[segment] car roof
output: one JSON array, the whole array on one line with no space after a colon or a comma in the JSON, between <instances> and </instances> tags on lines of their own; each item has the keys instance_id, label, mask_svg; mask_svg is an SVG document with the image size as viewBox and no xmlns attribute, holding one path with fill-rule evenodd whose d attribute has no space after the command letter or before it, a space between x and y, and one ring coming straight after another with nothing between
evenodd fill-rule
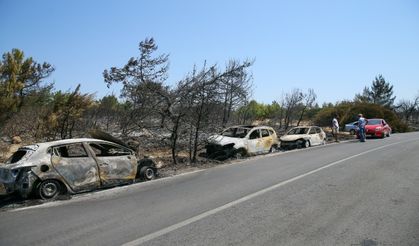
<instances>
[{"instance_id":1,"label":"car roof","mask_svg":"<svg viewBox=\"0 0 419 246\"><path fill-rule=\"evenodd\" d=\"M234 125L236 126L231 126L225 129L232 128L252 128L250 129L254 128L257 129L266 128L273 129L273 128L269 126L259 125Z\"/></svg>"},{"instance_id":2,"label":"car roof","mask_svg":"<svg viewBox=\"0 0 419 246\"><path fill-rule=\"evenodd\" d=\"M261 125L263 126L256 126L254 127L259 129L262 128L267 128L271 129L273 127L267 126Z\"/></svg>"},{"instance_id":3,"label":"car roof","mask_svg":"<svg viewBox=\"0 0 419 246\"><path fill-rule=\"evenodd\" d=\"M307 128L316 127L321 128L318 126L295 126L297 127L293 127L292 129L297 128Z\"/></svg>"},{"instance_id":4,"label":"car roof","mask_svg":"<svg viewBox=\"0 0 419 246\"><path fill-rule=\"evenodd\" d=\"M235 125L233 126L228 127L225 129L232 128L253 128L257 126L253 125Z\"/></svg>"},{"instance_id":5,"label":"car roof","mask_svg":"<svg viewBox=\"0 0 419 246\"><path fill-rule=\"evenodd\" d=\"M62 145L75 143L84 142L104 142L112 144L117 144L112 142L98 139L92 138L76 138L72 139L66 139L47 142L45 142L37 143L35 144L41 147L46 147L58 145ZM32 145L27 145L30 146L34 146ZM25 147L27 146L22 146Z\"/></svg>"}]
</instances>

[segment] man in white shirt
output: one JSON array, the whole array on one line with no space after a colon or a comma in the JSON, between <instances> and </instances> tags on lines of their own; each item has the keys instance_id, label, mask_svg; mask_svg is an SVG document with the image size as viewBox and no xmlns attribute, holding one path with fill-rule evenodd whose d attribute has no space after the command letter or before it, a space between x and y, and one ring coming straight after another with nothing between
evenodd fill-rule
<instances>
[{"instance_id":1,"label":"man in white shirt","mask_svg":"<svg viewBox=\"0 0 419 246\"><path fill-rule=\"evenodd\" d=\"M338 117L337 115L333 118L332 123L332 133L335 139L335 142L339 142L338 138L339 130L339 126Z\"/></svg>"}]
</instances>

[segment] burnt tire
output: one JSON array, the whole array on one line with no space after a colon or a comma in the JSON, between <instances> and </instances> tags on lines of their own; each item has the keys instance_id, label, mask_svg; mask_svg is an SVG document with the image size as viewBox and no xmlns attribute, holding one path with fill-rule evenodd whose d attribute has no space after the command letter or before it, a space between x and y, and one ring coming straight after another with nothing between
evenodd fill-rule
<instances>
[{"instance_id":1,"label":"burnt tire","mask_svg":"<svg viewBox=\"0 0 419 246\"><path fill-rule=\"evenodd\" d=\"M241 159L247 156L247 151L244 149L238 149L235 154L235 156L237 159Z\"/></svg>"},{"instance_id":2,"label":"burnt tire","mask_svg":"<svg viewBox=\"0 0 419 246\"><path fill-rule=\"evenodd\" d=\"M141 179L146 181L155 179L156 175L155 169L149 166L143 166L140 170L140 177Z\"/></svg>"},{"instance_id":3,"label":"burnt tire","mask_svg":"<svg viewBox=\"0 0 419 246\"><path fill-rule=\"evenodd\" d=\"M303 148L307 148L310 147L310 141L309 140L305 140L303 143Z\"/></svg>"},{"instance_id":4,"label":"burnt tire","mask_svg":"<svg viewBox=\"0 0 419 246\"><path fill-rule=\"evenodd\" d=\"M37 190L37 194L40 198L44 200L48 200L56 198L59 194L60 195L63 189L61 183L55 180L44 180L38 185Z\"/></svg>"},{"instance_id":5,"label":"burnt tire","mask_svg":"<svg viewBox=\"0 0 419 246\"><path fill-rule=\"evenodd\" d=\"M207 156L207 158L219 161L223 161L229 158L229 155L227 154L225 150L221 150L214 152Z\"/></svg>"},{"instance_id":6,"label":"burnt tire","mask_svg":"<svg viewBox=\"0 0 419 246\"><path fill-rule=\"evenodd\" d=\"M269 150L269 153L273 153L278 151L278 146L275 144L271 146Z\"/></svg>"}]
</instances>

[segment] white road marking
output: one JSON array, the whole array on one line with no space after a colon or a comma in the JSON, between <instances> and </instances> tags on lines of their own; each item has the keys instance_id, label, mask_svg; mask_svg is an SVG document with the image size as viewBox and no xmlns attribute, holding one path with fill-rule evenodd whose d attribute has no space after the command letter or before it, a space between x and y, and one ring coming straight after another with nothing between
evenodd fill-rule
<instances>
[{"instance_id":1,"label":"white road marking","mask_svg":"<svg viewBox=\"0 0 419 246\"><path fill-rule=\"evenodd\" d=\"M290 179L281 182L274 185L253 193L245 196L237 200L228 203L224 205L200 214L183 221L162 229L153 233L144 236L123 244L123 246L136 246L154 239L188 225L207 217L249 200L278 188L305 177L318 172L322 170L339 164L346 161L366 154L371 152L402 143L403 141L398 142L371 149L328 164L322 167L313 170ZM404 142L410 142L409 140Z\"/></svg>"}]
</instances>

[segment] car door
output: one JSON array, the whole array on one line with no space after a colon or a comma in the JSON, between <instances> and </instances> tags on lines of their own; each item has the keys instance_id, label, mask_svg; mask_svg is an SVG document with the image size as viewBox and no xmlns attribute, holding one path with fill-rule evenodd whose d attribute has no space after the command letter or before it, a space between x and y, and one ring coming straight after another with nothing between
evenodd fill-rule
<instances>
[{"instance_id":1,"label":"car door","mask_svg":"<svg viewBox=\"0 0 419 246\"><path fill-rule=\"evenodd\" d=\"M51 150L51 162L58 174L62 176L64 180L73 191L78 192L92 190L97 188L100 186L100 182L97 164L93 157L89 155L83 143L73 143L57 146L53 146Z\"/></svg>"},{"instance_id":2,"label":"car door","mask_svg":"<svg viewBox=\"0 0 419 246\"><path fill-rule=\"evenodd\" d=\"M326 135L323 130L319 127L316 127L316 131L320 139L320 144L325 144Z\"/></svg>"},{"instance_id":3,"label":"car door","mask_svg":"<svg viewBox=\"0 0 419 246\"><path fill-rule=\"evenodd\" d=\"M135 179L137 170L137 163L136 158L133 151L119 145L109 143L97 142L93 142L88 144L93 152L99 168L99 175L102 186L112 186L117 184L126 183L131 181Z\"/></svg>"},{"instance_id":4,"label":"car door","mask_svg":"<svg viewBox=\"0 0 419 246\"><path fill-rule=\"evenodd\" d=\"M260 129L262 138L262 151L266 153L267 152L269 152L273 143L273 138L270 134L268 130L269 129Z\"/></svg>"},{"instance_id":5,"label":"car door","mask_svg":"<svg viewBox=\"0 0 419 246\"><path fill-rule=\"evenodd\" d=\"M310 142L312 146L317 145L319 145L321 142L320 136L318 132L317 132L315 127L311 127L308 134L310 135Z\"/></svg>"},{"instance_id":6,"label":"car door","mask_svg":"<svg viewBox=\"0 0 419 246\"><path fill-rule=\"evenodd\" d=\"M251 131L248 136L248 141L247 145L248 149L247 148L248 153L253 154L259 153L263 151L263 144L260 131L259 129L255 129Z\"/></svg>"}]
</instances>

